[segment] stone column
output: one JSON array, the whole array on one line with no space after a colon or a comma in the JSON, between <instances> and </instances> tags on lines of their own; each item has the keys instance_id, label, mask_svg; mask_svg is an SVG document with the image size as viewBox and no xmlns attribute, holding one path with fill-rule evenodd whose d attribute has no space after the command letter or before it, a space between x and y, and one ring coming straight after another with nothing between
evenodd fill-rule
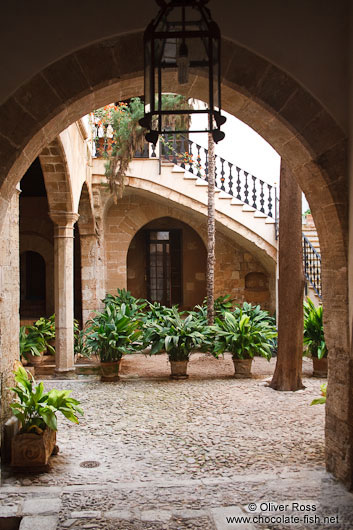
<instances>
[{"instance_id":1,"label":"stone column","mask_svg":"<svg viewBox=\"0 0 353 530\"><path fill-rule=\"evenodd\" d=\"M304 284L302 242L302 219L301 214L302 194L295 178L282 162L280 184L279 231L279 250L278 254L279 260L278 297L278 350L276 368L270 386L277 390L294 391L303 387L301 379L302 367L303 337L303 300Z\"/></svg>"},{"instance_id":2,"label":"stone column","mask_svg":"<svg viewBox=\"0 0 353 530\"><path fill-rule=\"evenodd\" d=\"M74 308L74 293L73 289L74 283L73 258L73 227L79 216L77 213L56 211L51 211L50 216L55 225L54 236L54 286L56 333L56 375L60 377L72 376L74 369L74 339L73 330Z\"/></svg>"},{"instance_id":3,"label":"stone column","mask_svg":"<svg viewBox=\"0 0 353 530\"><path fill-rule=\"evenodd\" d=\"M82 296L82 312L83 326L96 310L101 310L103 306L102 301L105 295L104 284L104 266L103 251L100 240L96 234L88 234L80 232L81 248L81 274Z\"/></svg>"}]
</instances>

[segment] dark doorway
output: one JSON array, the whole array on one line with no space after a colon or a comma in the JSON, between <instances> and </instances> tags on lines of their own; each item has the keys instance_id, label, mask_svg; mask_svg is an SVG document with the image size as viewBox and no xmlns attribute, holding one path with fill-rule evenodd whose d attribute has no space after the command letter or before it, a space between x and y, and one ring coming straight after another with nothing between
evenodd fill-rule
<instances>
[{"instance_id":1,"label":"dark doorway","mask_svg":"<svg viewBox=\"0 0 353 530\"><path fill-rule=\"evenodd\" d=\"M46 312L46 266L45 261L39 253L32 251L26 251L21 256L21 315L38 315L43 316Z\"/></svg>"},{"instance_id":2,"label":"dark doorway","mask_svg":"<svg viewBox=\"0 0 353 530\"><path fill-rule=\"evenodd\" d=\"M164 305L169 306L176 304L182 304L181 250L181 230L150 230L146 231L147 247L147 268L148 296L149 300L158 302Z\"/></svg>"}]
</instances>

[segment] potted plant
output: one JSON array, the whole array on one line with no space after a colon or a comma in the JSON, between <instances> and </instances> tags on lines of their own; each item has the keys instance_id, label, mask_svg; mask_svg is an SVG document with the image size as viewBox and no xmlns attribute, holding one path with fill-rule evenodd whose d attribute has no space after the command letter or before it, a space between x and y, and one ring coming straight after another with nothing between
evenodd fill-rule
<instances>
[{"instance_id":1,"label":"potted plant","mask_svg":"<svg viewBox=\"0 0 353 530\"><path fill-rule=\"evenodd\" d=\"M42 382L36 385L33 377L21 366L14 372L17 385L11 389L16 395L19 400L10 404L13 413L20 423L20 430L12 440L11 467L38 470L47 466L50 455L56 450L56 440L57 422L56 413L60 412L70 421L78 423L77 414L83 414L78 401L70 397L71 390L58 390L54 389L48 392L44 392L44 386Z\"/></svg>"},{"instance_id":2,"label":"potted plant","mask_svg":"<svg viewBox=\"0 0 353 530\"><path fill-rule=\"evenodd\" d=\"M21 326L19 336L20 354L20 358L23 359L23 358L31 364L35 366L41 363L43 359L43 353L46 348L45 341L43 337L39 332L35 326Z\"/></svg>"},{"instance_id":3,"label":"potted plant","mask_svg":"<svg viewBox=\"0 0 353 530\"><path fill-rule=\"evenodd\" d=\"M165 350L168 356L171 367L171 378L176 379L184 379L188 377L187 372L187 367L191 352L195 349L199 349L206 340L205 326L190 313L184 320L181 316L176 307L172 307L172 315L166 315L158 321L150 321L145 323L144 328L144 341L152 344L150 354L153 355Z\"/></svg>"},{"instance_id":4,"label":"potted plant","mask_svg":"<svg viewBox=\"0 0 353 530\"><path fill-rule=\"evenodd\" d=\"M323 310L322 306L316 307L309 297L305 303L304 301L304 336L303 341L306 348L303 355L311 356L313 361L313 377L327 377L327 358L328 352L325 341L323 325Z\"/></svg>"},{"instance_id":5,"label":"potted plant","mask_svg":"<svg viewBox=\"0 0 353 530\"><path fill-rule=\"evenodd\" d=\"M269 361L272 355L271 350L272 340L277 334L275 327L268 322L263 320L253 320L240 309L236 314L225 312L222 320L216 316L215 323L211 328L214 337L213 348L213 354L217 357L227 351L232 354L235 372L234 377L239 378L246 378L251 377L251 368L253 357L256 355L264 356Z\"/></svg>"},{"instance_id":6,"label":"potted plant","mask_svg":"<svg viewBox=\"0 0 353 530\"><path fill-rule=\"evenodd\" d=\"M101 375L101 381L112 382L119 380L119 375L120 363L123 355L127 353L132 353L141 349L141 344L136 342L142 331L138 329L139 323L134 319L126 315L126 308L124 303L120 308L113 304L107 304L103 312L97 312L95 317L89 321L85 333L85 343L87 348L100 357Z\"/></svg>"},{"instance_id":7,"label":"potted plant","mask_svg":"<svg viewBox=\"0 0 353 530\"><path fill-rule=\"evenodd\" d=\"M55 355L55 315L52 315L50 318L40 317L35 323L34 321L33 327L36 328L39 333L43 338L45 343L46 348L46 352L50 355Z\"/></svg>"}]
</instances>

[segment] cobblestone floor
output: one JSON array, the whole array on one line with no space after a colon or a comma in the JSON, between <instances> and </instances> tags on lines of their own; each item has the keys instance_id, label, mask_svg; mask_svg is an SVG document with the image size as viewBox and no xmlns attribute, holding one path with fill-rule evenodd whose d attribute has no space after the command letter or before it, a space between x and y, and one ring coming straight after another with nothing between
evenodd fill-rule
<instances>
[{"instance_id":1,"label":"cobblestone floor","mask_svg":"<svg viewBox=\"0 0 353 530\"><path fill-rule=\"evenodd\" d=\"M353 528L353 495L345 491L324 469L324 406L309 407L311 400L319 395L321 380L308 377L312 364L305 362L304 379L305 389L294 393L272 391L265 383L275 364L257 359L254 366L254 378L250 380L233 380L230 357L220 361L196 355L189 368L190 380L172 381L167 378L169 368L165 358L147 359L142 356L133 356L126 361L122 371L123 379L117 383L103 384L93 378L75 381L46 381L46 387L71 388L74 396L81 400L85 415L78 426L60 420L58 434L59 454L51 459L52 465L49 473L31 476L15 475L5 470L0 495L0 511L13 514L24 514L32 529L135 529L162 530L244 528ZM258 510L252 515L273 516L279 514L274 510L267 512L261 502L283 503L289 506L278 515L300 515L301 523L262 522L256 519L242 526L227 523L225 515L246 515L246 505L255 502ZM318 509L291 512L292 501ZM320 522L302 518L314 515L321 517ZM87 461L97 463L97 467L81 467ZM323 516L339 517L333 521L323 522Z\"/></svg>"}]
</instances>

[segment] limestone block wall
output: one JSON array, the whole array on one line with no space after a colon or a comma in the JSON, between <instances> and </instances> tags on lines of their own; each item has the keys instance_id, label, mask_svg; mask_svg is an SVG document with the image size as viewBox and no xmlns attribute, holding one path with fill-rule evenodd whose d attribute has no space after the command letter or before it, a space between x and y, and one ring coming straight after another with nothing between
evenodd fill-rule
<instances>
[{"instance_id":1,"label":"limestone block wall","mask_svg":"<svg viewBox=\"0 0 353 530\"><path fill-rule=\"evenodd\" d=\"M151 199L148 195L126 189L124 197L116 204L106 203L104 222L104 232L106 287L107 292L115 293L117 288L127 288L134 291L134 282L137 278L135 294L140 296L145 292L141 278L144 266L142 257L137 248L142 242L134 238L141 228L151 226L157 226L164 223L164 218L172 218L173 227L181 222L192 228L199 236L200 243L195 246L195 242L186 240L185 257L183 272L184 293L185 305L190 306L200 303L205 295L205 290L199 289L197 296L190 296L197 282L196 275L200 282L204 281L203 273L206 269L206 255L205 251L207 238L206 218L190 209L184 209L176 204L163 199L159 201ZM274 284L264 266L251 254L241 247L218 227L216 237L216 248L215 295L219 296L228 293L232 295L239 304L246 300L255 303L260 303L264 307L274 311L273 299L275 299ZM246 276L250 273L262 274L259 291L246 287ZM128 253L131 243L130 266L132 254L135 269L128 270ZM141 260L137 266L138 255ZM188 259L192 261L187 263Z\"/></svg>"},{"instance_id":2,"label":"limestone block wall","mask_svg":"<svg viewBox=\"0 0 353 530\"><path fill-rule=\"evenodd\" d=\"M265 309L273 311L272 298L270 291L268 273L258 260L250 253L237 245L227 237L218 231L216 234L216 252L215 275L215 297L223 295L227 293L239 303L248 302L259 304ZM258 282L248 280L252 276L255 281L255 274L258 280Z\"/></svg>"},{"instance_id":3,"label":"limestone block wall","mask_svg":"<svg viewBox=\"0 0 353 530\"><path fill-rule=\"evenodd\" d=\"M10 415L9 404L10 392L6 389L13 384L12 374L14 362L19 359L19 242L19 225L18 221L19 199L19 192L14 192L3 226L0 237L0 360L1 382L1 396L0 425Z\"/></svg>"}]
</instances>

